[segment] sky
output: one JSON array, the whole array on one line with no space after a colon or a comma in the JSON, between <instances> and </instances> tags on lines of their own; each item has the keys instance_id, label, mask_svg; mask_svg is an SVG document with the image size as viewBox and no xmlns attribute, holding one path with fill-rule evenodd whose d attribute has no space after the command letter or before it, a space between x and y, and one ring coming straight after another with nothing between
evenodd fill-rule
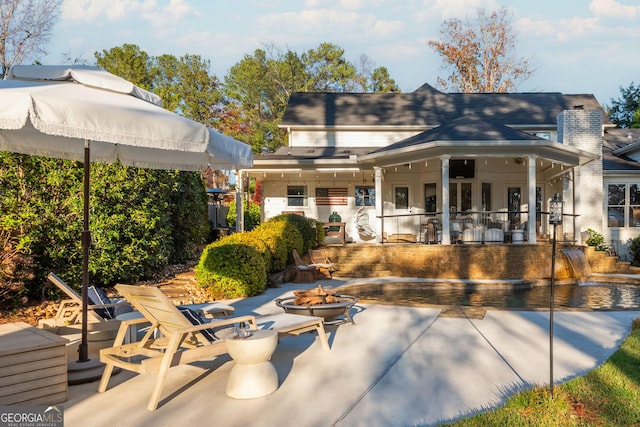
<instances>
[{"instance_id":1,"label":"sky","mask_svg":"<svg viewBox=\"0 0 640 427\"><path fill-rule=\"evenodd\" d=\"M356 63L363 53L377 66L385 66L403 92L411 92L425 83L435 86L437 77L446 77L441 59L428 45L428 40L438 40L443 21L452 18L474 20L480 7L490 12L505 6L511 14L511 23L517 39L515 55L529 59L534 63L534 75L519 85L519 92L561 92L567 94L592 93L604 107L620 97L620 88L627 88L632 83L640 84L640 0L329 0L63 0L61 14L47 48L49 54L39 60L46 64L68 64L68 57L95 64L94 52L133 43L152 56L196 54L211 62L210 72L222 80L232 66L257 49L275 48L281 51L292 50L300 54L325 42L336 44L345 50L344 58Z\"/></svg>"}]
</instances>

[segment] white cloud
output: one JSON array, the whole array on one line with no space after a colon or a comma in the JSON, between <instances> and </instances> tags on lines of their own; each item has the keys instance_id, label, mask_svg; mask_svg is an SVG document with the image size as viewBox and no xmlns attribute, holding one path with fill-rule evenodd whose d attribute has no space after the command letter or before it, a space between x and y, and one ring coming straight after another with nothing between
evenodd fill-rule
<instances>
[{"instance_id":1,"label":"white cloud","mask_svg":"<svg viewBox=\"0 0 640 427\"><path fill-rule=\"evenodd\" d=\"M536 38L542 37L559 41L565 41L593 34L601 29L598 18L580 18L576 17L567 19L554 20L546 19L534 19L526 17L520 19L515 23L514 27L518 32L520 38L527 38L531 36Z\"/></svg>"},{"instance_id":2,"label":"white cloud","mask_svg":"<svg viewBox=\"0 0 640 427\"><path fill-rule=\"evenodd\" d=\"M160 8L155 7L142 14L143 18L147 20L154 28L163 28L170 27L178 21L191 16L200 16L200 12L184 0L170 0L169 4Z\"/></svg>"},{"instance_id":3,"label":"white cloud","mask_svg":"<svg viewBox=\"0 0 640 427\"><path fill-rule=\"evenodd\" d=\"M422 0L421 9L415 12L415 18L420 22L424 22L435 19L439 22L453 18L464 20L474 20L477 16L478 9L484 9L488 12L498 10L500 6L497 1L493 0Z\"/></svg>"},{"instance_id":4,"label":"white cloud","mask_svg":"<svg viewBox=\"0 0 640 427\"><path fill-rule=\"evenodd\" d=\"M624 5L615 0L592 0L589 6L589 10L598 16L622 18L628 18L632 19L639 15L640 15L640 6L636 6Z\"/></svg>"},{"instance_id":5,"label":"white cloud","mask_svg":"<svg viewBox=\"0 0 640 427\"><path fill-rule=\"evenodd\" d=\"M284 36L294 39L314 38L320 35L329 35L352 39L356 38L365 39L370 37L379 38L386 38L403 31L404 23L400 21L378 19L372 14L362 14L351 11L327 9L316 9L297 12L290 12L266 15L258 18L257 22L261 30L271 34L275 28L287 29L288 34Z\"/></svg>"},{"instance_id":6,"label":"white cloud","mask_svg":"<svg viewBox=\"0 0 640 427\"><path fill-rule=\"evenodd\" d=\"M93 21L102 20L105 16L110 22L133 18L140 18L146 20L154 27L170 26L177 21L189 16L195 16L199 15L198 11L185 0L171 0L160 5L154 0L64 0L62 7L62 14L63 20L72 21L77 21L85 23Z\"/></svg>"},{"instance_id":7,"label":"white cloud","mask_svg":"<svg viewBox=\"0 0 640 427\"><path fill-rule=\"evenodd\" d=\"M108 21L115 21L124 18L133 13L155 7L155 0L149 0L144 1L134 0L64 0L62 7L62 16L63 20L87 22L88 21L94 21L99 18L106 17Z\"/></svg>"}]
</instances>

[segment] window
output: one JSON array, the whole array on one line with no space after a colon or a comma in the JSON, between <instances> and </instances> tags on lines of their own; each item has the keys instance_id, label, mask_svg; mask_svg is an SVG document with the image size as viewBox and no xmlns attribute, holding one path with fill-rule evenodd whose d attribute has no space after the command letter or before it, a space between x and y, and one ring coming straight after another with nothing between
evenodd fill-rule
<instances>
[{"instance_id":1,"label":"window","mask_svg":"<svg viewBox=\"0 0 640 427\"><path fill-rule=\"evenodd\" d=\"M307 186L287 186L287 206L307 206L307 199L308 195L307 190Z\"/></svg>"},{"instance_id":2,"label":"window","mask_svg":"<svg viewBox=\"0 0 640 427\"><path fill-rule=\"evenodd\" d=\"M375 187L369 186L356 186L355 191L355 202L356 206L375 206Z\"/></svg>"},{"instance_id":3,"label":"window","mask_svg":"<svg viewBox=\"0 0 640 427\"><path fill-rule=\"evenodd\" d=\"M640 227L640 185L636 184L630 184L629 187L629 219L631 227Z\"/></svg>"},{"instance_id":4,"label":"window","mask_svg":"<svg viewBox=\"0 0 640 427\"><path fill-rule=\"evenodd\" d=\"M424 202L424 208L427 213L437 212L437 194L436 183L426 183L424 186L425 199Z\"/></svg>"},{"instance_id":5,"label":"window","mask_svg":"<svg viewBox=\"0 0 640 427\"><path fill-rule=\"evenodd\" d=\"M607 222L609 227L624 227L627 225L630 227L640 227L640 184L635 184L616 183L607 185Z\"/></svg>"},{"instance_id":6,"label":"window","mask_svg":"<svg viewBox=\"0 0 640 427\"><path fill-rule=\"evenodd\" d=\"M395 198L394 196L395 202L395 209L409 209L409 188L405 186L397 186L394 190Z\"/></svg>"},{"instance_id":7,"label":"window","mask_svg":"<svg viewBox=\"0 0 640 427\"><path fill-rule=\"evenodd\" d=\"M625 208L624 208L626 196L626 184L609 184L607 191L607 209L608 227L624 227L625 223Z\"/></svg>"}]
</instances>

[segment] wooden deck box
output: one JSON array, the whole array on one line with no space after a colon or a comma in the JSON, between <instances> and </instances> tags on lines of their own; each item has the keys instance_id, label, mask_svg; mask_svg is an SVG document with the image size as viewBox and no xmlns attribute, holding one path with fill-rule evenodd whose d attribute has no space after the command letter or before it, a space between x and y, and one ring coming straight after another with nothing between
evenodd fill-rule
<instances>
[{"instance_id":1,"label":"wooden deck box","mask_svg":"<svg viewBox=\"0 0 640 427\"><path fill-rule=\"evenodd\" d=\"M66 344L67 340L50 332L37 328L22 322L0 325L0 405L49 405L64 402L68 399Z\"/></svg>"}]
</instances>

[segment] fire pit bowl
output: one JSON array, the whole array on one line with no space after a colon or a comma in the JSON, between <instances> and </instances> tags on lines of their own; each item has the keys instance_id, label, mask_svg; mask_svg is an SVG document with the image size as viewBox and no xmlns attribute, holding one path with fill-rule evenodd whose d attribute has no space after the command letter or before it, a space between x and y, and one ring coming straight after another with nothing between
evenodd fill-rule
<instances>
[{"instance_id":1,"label":"fire pit bowl","mask_svg":"<svg viewBox=\"0 0 640 427\"><path fill-rule=\"evenodd\" d=\"M293 302L299 297L293 296L291 297L279 298L275 300L276 305L284 309L285 313L322 317L327 324L336 323L342 321L338 317L345 315L352 324L356 324L350 314L351 307L359 301L357 297L337 294L332 296L338 302L300 305L297 305Z\"/></svg>"}]
</instances>

